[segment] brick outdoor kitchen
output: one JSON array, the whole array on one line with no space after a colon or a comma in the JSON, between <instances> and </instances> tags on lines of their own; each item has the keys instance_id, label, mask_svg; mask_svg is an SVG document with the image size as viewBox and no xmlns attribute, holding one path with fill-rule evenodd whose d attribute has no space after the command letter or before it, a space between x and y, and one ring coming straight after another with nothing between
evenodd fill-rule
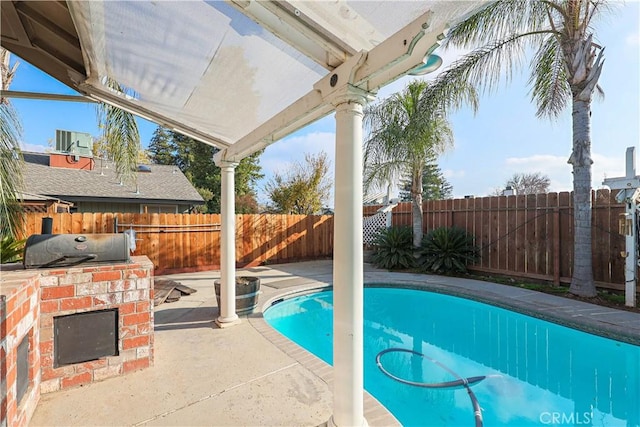
<instances>
[{"instance_id":1,"label":"brick outdoor kitchen","mask_svg":"<svg viewBox=\"0 0 640 427\"><path fill-rule=\"evenodd\" d=\"M0 427L27 425L37 405L41 394L83 385L148 367L153 364L153 264L145 257L132 257L130 262L88 264L68 268L28 269L3 267L0 289L0 371L2 379L0 385ZM91 316L106 334L94 331L87 315ZM112 348L100 355L111 336ZM78 337L95 341L88 345ZM89 347L89 356L82 347Z\"/></svg>"}]
</instances>

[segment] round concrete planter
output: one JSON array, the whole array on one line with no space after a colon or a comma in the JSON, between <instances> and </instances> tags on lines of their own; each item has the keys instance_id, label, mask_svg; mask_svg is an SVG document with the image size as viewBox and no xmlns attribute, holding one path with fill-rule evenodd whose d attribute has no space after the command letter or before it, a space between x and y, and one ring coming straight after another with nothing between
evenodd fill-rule
<instances>
[{"instance_id":1,"label":"round concrete planter","mask_svg":"<svg viewBox=\"0 0 640 427\"><path fill-rule=\"evenodd\" d=\"M236 314L240 315L249 314L253 312L257 306L258 302L258 298L260 291L260 279L256 277L241 276L236 278ZM220 280L215 280L215 293L218 306L220 308L220 288L221 284Z\"/></svg>"}]
</instances>

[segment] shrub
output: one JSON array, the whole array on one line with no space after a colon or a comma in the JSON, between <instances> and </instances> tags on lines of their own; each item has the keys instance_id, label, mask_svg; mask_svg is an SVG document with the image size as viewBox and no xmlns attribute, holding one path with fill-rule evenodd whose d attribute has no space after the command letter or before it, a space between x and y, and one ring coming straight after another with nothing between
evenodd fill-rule
<instances>
[{"instance_id":1,"label":"shrub","mask_svg":"<svg viewBox=\"0 0 640 427\"><path fill-rule=\"evenodd\" d=\"M374 252L372 256L372 263L378 267L390 270L411 268L415 266L415 261L413 245L412 241L413 237L411 228L407 227L393 227L385 229L378 233L373 243L374 247Z\"/></svg>"},{"instance_id":2,"label":"shrub","mask_svg":"<svg viewBox=\"0 0 640 427\"><path fill-rule=\"evenodd\" d=\"M425 235L422 241L419 253L419 266L422 270L437 273L449 273L454 272L463 273L467 271L466 264L475 262L479 256L479 249L474 243L474 237L461 228L455 227L441 227L431 231Z\"/></svg>"},{"instance_id":3,"label":"shrub","mask_svg":"<svg viewBox=\"0 0 640 427\"><path fill-rule=\"evenodd\" d=\"M0 242L0 263L4 263L17 262L22 261L22 255L24 247L26 240L17 240L11 236L4 236Z\"/></svg>"}]
</instances>

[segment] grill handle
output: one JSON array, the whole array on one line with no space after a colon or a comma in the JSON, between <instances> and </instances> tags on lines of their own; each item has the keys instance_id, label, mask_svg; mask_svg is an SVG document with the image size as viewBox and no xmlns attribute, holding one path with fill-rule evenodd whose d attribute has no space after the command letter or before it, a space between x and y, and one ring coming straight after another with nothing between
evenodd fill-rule
<instances>
[{"instance_id":1,"label":"grill handle","mask_svg":"<svg viewBox=\"0 0 640 427\"><path fill-rule=\"evenodd\" d=\"M61 257L39 266L39 268L47 268L53 266L63 266L65 267L72 266L88 261L93 260L97 258L97 254L84 254L80 255L65 255ZM75 261L67 262L69 263L58 264L69 259L77 259Z\"/></svg>"}]
</instances>

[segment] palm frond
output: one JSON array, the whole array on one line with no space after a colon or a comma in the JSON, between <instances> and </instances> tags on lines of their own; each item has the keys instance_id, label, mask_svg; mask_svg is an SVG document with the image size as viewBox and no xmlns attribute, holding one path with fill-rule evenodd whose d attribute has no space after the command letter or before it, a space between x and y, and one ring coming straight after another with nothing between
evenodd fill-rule
<instances>
[{"instance_id":1,"label":"palm frond","mask_svg":"<svg viewBox=\"0 0 640 427\"><path fill-rule=\"evenodd\" d=\"M531 96L537 107L537 111L536 116L541 117L546 116L551 118L557 117L566 106L571 97L571 89L568 83L564 57L557 38L553 36L547 38L544 44L540 46L531 63L531 72L528 84L532 85Z\"/></svg>"},{"instance_id":2,"label":"palm frond","mask_svg":"<svg viewBox=\"0 0 640 427\"><path fill-rule=\"evenodd\" d=\"M542 1L526 0L499 0L488 4L469 16L452 26L443 42L443 46L457 46L467 48L474 48L481 45L492 44L495 40L506 39L509 35L542 30L548 26L548 18L551 8Z\"/></svg>"},{"instance_id":3,"label":"palm frond","mask_svg":"<svg viewBox=\"0 0 640 427\"><path fill-rule=\"evenodd\" d=\"M108 104L100 103L97 108L98 119L100 127L103 129L104 138L108 146L108 151L112 154L114 162L116 166L116 172L122 183L136 183L137 171L138 155L140 148L140 138L136 120L133 114L127 112L117 107ZM125 90L119 83L112 79L107 79L106 83L109 88L119 93L124 94Z\"/></svg>"},{"instance_id":4,"label":"palm frond","mask_svg":"<svg viewBox=\"0 0 640 427\"><path fill-rule=\"evenodd\" d=\"M512 78L514 71L522 66L527 48L532 42L532 36L536 39L543 35L549 35L549 30L538 33L512 34L502 39L494 41L463 56L438 75L427 90L434 94L424 97L423 111L437 111L441 109L453 109L465 104L477 109L477 93L471 88L476 88L482 93L495 91L503 79L507 82Z\"/></svg>"},{"instance_id":5,"label":"palm frond","mask_svg":"<svg viewBox=\"0 0 640 427\"><path fill-rule=\"evenodd\" d=\"M596 85L595 87L595 91L594 92L596 96L599 101L604 101L605 97L605 93L601 86L600 85Z\"/></svg>"},{"instance_id":6,"label":"palm frond","mask_svg":"<svg viewBox=\"0 0 640 427\"><path fill-rule=\"evenodd\" d=\"M19 203L18 194L24 187L23 175L24 163L19 144L22 133L22 127L20 119L8 98L0 98L0 238L11 238L16 236L24 218L22 209ZM18 67L17 61L11 68L11 56L9 51L0 47L0 88L7 91Z\"/></svg>"},{"instance_id":7,"label":"palm frond","mask_svg":"<svg viewBox=\"0 0 640 427\"><path fill-rule=\"evenodd\" d=\"M0 102L0 226L0 236L15 236L23 220L22 211L18 202L18 194L24 187L23 176L24 164L19 144L22 128L19 118L10 101Z\"/></svg>"},{"instance_id":8,"label":"palm frond","mask_svg":"<svg viewBox=\"0 0 640 427\"><path fill-rule=\"evenodd\" d=\"M465 84L457 88L439 92L431 90L431 83L421 80L414 80L401 92L397 93L380 103L368 106L365 110L365 128L367 135L364 144L364 163L365 167L364 186L366 190L374 186L381 187L397 182L404 176L421 176L426 163L453 146L453 132L447 117L447 108L460 105L468 98L475 108L477 102L477 94L471 85ZM438 97L438 102L431 104L425 102L426 97ZM458 99L441 99L445 96L452 96Z\"/></svg>"}]
</instances>

